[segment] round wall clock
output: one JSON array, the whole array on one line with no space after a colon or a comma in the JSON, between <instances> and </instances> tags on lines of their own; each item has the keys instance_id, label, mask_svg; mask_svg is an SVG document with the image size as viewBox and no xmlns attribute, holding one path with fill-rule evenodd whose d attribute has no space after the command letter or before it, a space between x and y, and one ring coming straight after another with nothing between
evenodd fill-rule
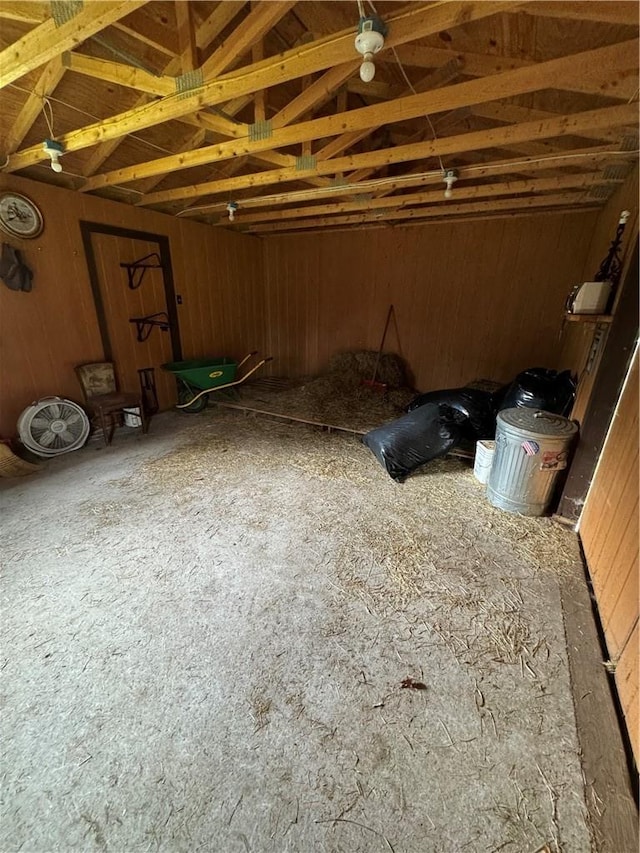
<instances>
[{"instance_id":1,"label":"round wall clock","mask_svg":"<svg viewBox=\"0 0 640 853\"><path fill-rule=\"evenodd\" d=\"M10 191L0 192L0 228L9 235L17 238L28 239L35 238L42 232L44 225L42 214L33 201L19 193Z\"/></svg>"}]
</instances>

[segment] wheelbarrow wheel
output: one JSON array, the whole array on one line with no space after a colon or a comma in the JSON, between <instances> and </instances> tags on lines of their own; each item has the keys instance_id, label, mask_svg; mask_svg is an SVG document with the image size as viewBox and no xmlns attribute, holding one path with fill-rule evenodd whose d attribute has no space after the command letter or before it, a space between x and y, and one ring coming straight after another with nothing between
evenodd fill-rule
<instances>
[{"instance_id":1,"label":"wheelbarrow wheel","mask_svg":"<svg viewBox=\"0 0 640 853\"><path fill-rule=\"evenodd\" d=\"M186 413L198 413L204 410L208 403L209 394L205 394L195 400L193 404L180 409L179 411ZM179 395L179 403L182 404L188 402L194 395L191 390L185 388L180 390Z\"/></svg>"}]
</instances>

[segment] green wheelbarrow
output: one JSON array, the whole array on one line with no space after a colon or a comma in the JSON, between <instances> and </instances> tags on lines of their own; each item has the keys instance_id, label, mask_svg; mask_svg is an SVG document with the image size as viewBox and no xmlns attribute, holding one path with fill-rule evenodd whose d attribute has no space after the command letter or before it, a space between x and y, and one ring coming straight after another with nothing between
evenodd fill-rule
<instances>
[{"instance_id":1,"label":"green wheelbarrow","mask_svg":"<svg viewBox=\"0 0 640 853\"><path fill-rule=\"evenodd\" d=\"M238 370L258 354L255 350L239 362L225 357L209 358L161 364L162 369L173 374L176 378L178 385L178 401L177 408L187 413L199 413L208 405L209 394L240 385L266 363L272 360L272 356L262 359L240 377L236 378Z\"/></svg>"}]
</instances>

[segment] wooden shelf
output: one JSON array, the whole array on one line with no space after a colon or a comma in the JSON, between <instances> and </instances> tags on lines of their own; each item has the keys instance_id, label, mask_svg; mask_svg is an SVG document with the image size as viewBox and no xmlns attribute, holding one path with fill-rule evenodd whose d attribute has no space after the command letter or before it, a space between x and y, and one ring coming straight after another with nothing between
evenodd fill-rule
<instances>
[{"instance_id":1,"label":"wooden shelf","mask_svg":"<svg viewBox=\"0 0 640 853\"><path fill-rule=\"evenodd\" d=\"M565 313L565 320L569 322L596 323L602 323L609 324L614 320L612 315L577 314Z\"/></svg>"}]
</instances>

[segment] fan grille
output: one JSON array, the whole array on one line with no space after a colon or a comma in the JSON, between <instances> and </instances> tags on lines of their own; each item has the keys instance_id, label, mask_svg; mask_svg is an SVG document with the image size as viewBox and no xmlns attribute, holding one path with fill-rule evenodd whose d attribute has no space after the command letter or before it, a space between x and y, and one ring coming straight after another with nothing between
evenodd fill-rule
<instances>
[{"instance_id":1,"label":"fan grille","mask_svg":"<svg viewBox=\"0 0 640 853\"><path fill-rule=\"evenodd\" d=\"M71 401L58 398L39 400L20 415L18 425L20 436L26 447L40 455L51 456L77 449L84 444L89 432L89 421L83 410Z\"/></svg>"}]
</instances>

